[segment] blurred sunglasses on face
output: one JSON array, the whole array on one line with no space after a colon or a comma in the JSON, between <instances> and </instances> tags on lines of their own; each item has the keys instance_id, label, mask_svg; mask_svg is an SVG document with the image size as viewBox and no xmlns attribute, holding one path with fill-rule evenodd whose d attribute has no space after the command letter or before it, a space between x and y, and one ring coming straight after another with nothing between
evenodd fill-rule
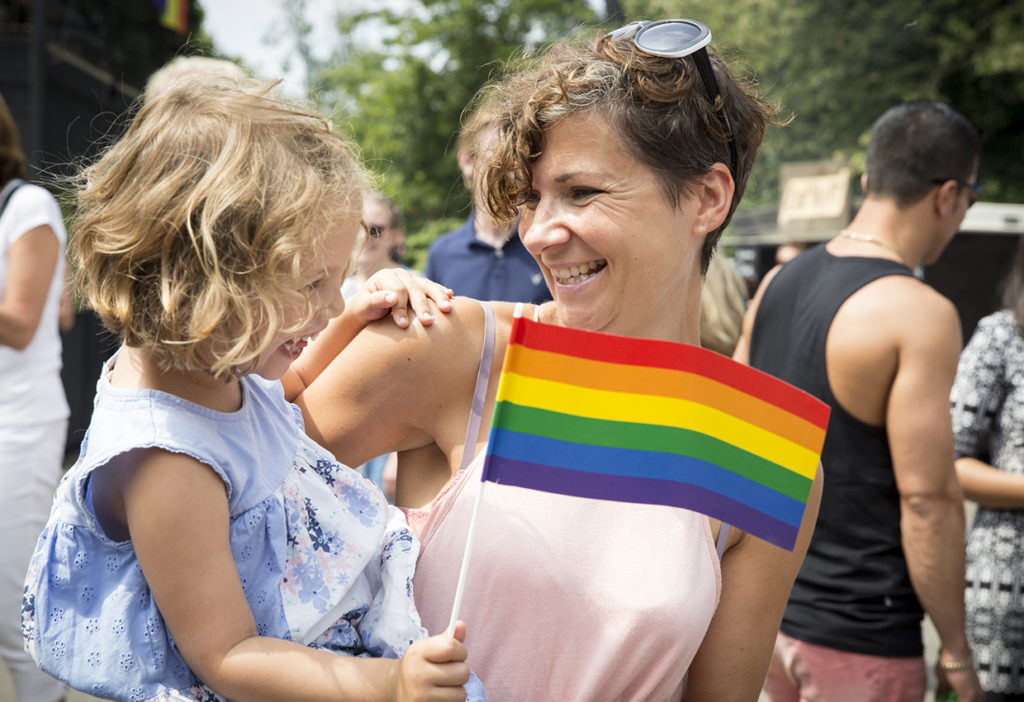
<instances>
[{"instance_id":1,"label":"blurred sunglasses on face","mask_svg":"<svg viewBox=\"0 0 1024 702\"><path fill-rule=\"evenodd\" d=\"M954 181L961 190L965 188L970 191L968 209L977 202L982 191L982 187L976 184L967 182L957 178L947 178L943 179L933 179L933 184L944 184L950 181Z\"/></svg>"},{"instance_id":2,"label":"blurred sunglasses on face","mask_svg":"<svg viewBox=\"0 0 1024 702\"><path fill-rule=\"evenodd\" d=\"M379 239L384 231L387 227L385 225L373 224L368 224L362 221L362 227L369 239Z\"/></svg>"}]
</instances>

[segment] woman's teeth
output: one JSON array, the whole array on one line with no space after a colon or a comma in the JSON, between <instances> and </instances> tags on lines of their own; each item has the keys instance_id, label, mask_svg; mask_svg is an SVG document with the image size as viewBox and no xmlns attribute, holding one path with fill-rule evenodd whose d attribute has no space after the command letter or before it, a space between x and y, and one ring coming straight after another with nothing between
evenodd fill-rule
<instances>
[{"instance_id":1,"label":"woman's teeth","mask_svg":"<svg viewBox=\"0 0 1024 702\"><path fill-rule=\"evenodd\" d=\"M552 270L558 283L567 285L580 283L589 278L604 268L607 264L606 260L601 259L577 266L576 265Z\"/></svg>"}]
</instances>

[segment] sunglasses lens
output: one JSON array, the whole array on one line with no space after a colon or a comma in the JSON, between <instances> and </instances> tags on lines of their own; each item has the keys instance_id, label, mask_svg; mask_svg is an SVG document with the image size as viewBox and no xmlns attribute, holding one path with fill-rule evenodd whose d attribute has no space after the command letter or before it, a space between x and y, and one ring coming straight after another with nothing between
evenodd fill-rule
<instances>
[{"instance_id":1,"label":"sunglasses lens","mask_svg":"<svg viewBox=\"0 0 1024 702\"><path fill-rule=\"evenodd\" d=\"M710 39L710 33L706 27L686 21L675 20L656 23L648 26L638 34L635 41L638 47L642 50L655 55L684 56L706 45Z\"/></svg>"}]
</instances>

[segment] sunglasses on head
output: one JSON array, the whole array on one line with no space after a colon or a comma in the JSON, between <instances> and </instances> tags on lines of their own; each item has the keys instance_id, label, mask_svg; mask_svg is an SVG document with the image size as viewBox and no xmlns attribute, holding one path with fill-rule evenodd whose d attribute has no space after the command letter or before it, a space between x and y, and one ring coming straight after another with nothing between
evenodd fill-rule
<instances>
[{"instance_id":1,"label":"sunglasses on head","mask_svg":"<svg viewBox=\"0 0 1024 702\"><path fill-rule=\"evenodd\" d=\"M737 161L732 129L725 111L714 109L721 95L719 85L714 73L706 47L711 41L711 30L699 21L687 19L670 19L654 21L638 21L630 23L608 33L605 37L612 40L631 38L637 50L649 55L673 58L691 57L704 86L714 111L722 121L725 130L730 153L731 174L736 175Z\"/></svg>"},{"instance_id":2,"label":"sunglasses on head","mask_svg":"<svg viewBox=\"0 0 1024 702\"><path fill-rule=\"evenodd\" d=\"M957 184L958 188L967 188L970 192L968 208L974 205L978 200L982 191L982 187L976 184L967 182L957 178L945 178L939 179L937 178L932 181L933 184L945 184L946 182L953 181Z\"/></svg>"}]
</instances>

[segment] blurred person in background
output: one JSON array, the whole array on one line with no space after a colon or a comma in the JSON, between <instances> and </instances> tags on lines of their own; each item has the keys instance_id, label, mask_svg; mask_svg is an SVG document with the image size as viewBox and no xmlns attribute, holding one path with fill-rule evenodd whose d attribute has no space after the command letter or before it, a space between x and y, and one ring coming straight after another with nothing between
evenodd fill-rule
<instances>
[{"instance_id":1,"label":"blurred person in background","mask_svg":"<svg viewBox=\"0 0 1024 702\"><path fill-rule=\"evenodd\" d=\"M957 474L966 497L978 503L978 508L967 539L965 604L968 637L987 702L1024 701L1024 335L1024 239L1004 286L1002 309L982 319L960 357L951 397Z\"/></svg>"},{"instance_id":2,"label":"blurred person in background","mask_svg":"<svg viewBox=\"0 0 1024 702\"><path fill-rule=\"evenodd\" d=\"M480 207L480 192L474 186L475 163L487 163L497 135L488 122L492 117L486 105L475 109L468 117L457 139L457 158L466 186L473 195L474 208L464 224L457 229L442 235L431 244L425 269L426 277L450 288L458 295L484 300L540 304L552 298L538 264L527 250L520 237L518 219L505 223L498 223Z\"/></svg>"},{"instance_id":3,"label":"blurred person in background","mask_svg":"<svg viewBox=\"0 0 1024 702\"><path fill-rule=\"evenodd\" d=\"M25 577L33 547L46 522L54 489L61 473L69 413L60 374L62 363L58 320L65 287L64 252L67 237L60 208L53 196L42 187L24 182L28 173L16 126L4 100L0 95L0 654L8 665L19 702L50 702L62 698L64 685L40 670L24 650L21 628L21 603Z\"/></svg>"},{"instance_id":4,"label":"blurred person in background","mask_svg":"<svg viewBox=\"0 0 1024 702\"><path fill-rule=\"evenodd\" d=\"M363 212L363 225L354 249L349 275L343 284L342 295L347 299L360 290L373 274L385 268L400 266L401 252L404 247L404 233L401 210L395 201L378 190L367 194L364 199Z\"/></svg>"},{"instance_id":5,"label":"blurred person in background","mask_svg":"<svg viewBox=\"0 0 1024 702\"><path fill-rule=\"evenodd\" d=\"M953 465L953 441L948 402L960 348L960 325L955 305L912 273L920 265L934 263L955 235L980 188L976 184L981 148L981 134L967 117L944 102L913 101L891 107L873 123L862 180L865 199L849 226L828 242L812 248L767 274L751 302L734 358L785 380L827 402L832 409L821 459L825 477L822 504L807 555L791 590L764 688L770 702L790 702L800 699L869 702L922 702L927 684L921 623L927 612L940 638L938 678L953 687L961 702L978 702L982 697L965 631L963 598L965 521L961 490Z\"/></svg>"},{"instance_id":6,"label":"blurred person in background","mask_svg":"<svg viewBox=\"0 0 1024 702\"><path fill-rule=\"evenodd\" d=\"M721 252L717 252L711 259L701 291L700 334L701 346L727 356L731 357L741 334L743 319L749 297L747 293L747 283L730 259L724 257Z\"/></svg>"}]
</instances>

